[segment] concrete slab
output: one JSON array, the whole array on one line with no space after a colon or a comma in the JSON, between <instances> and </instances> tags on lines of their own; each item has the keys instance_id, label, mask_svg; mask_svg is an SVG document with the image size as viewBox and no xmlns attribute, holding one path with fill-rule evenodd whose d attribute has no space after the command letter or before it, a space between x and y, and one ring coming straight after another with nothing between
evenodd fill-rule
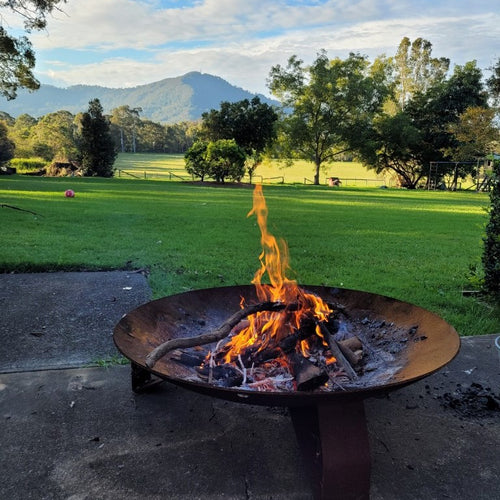
<instances>
[{"instance_id":1,"label":"concrete slab","mask_svg":"<svg viewBox=\"0 0 500 500\"><path fill-rule=\"evenodd\" d=\"M181 499L311 499L311 492L287 410L250 406L213 399L164 383L148 394L136 395L130 391L129 366L0 374L0 439L3 447L0 456L0 497L12 500L67 499L78 500L127 498L132 500ZM454 361L436 374L383 398L366 400L366 406L373 464L371 495L372 500L419 500L426 499L500 500L500 393L500 362L493 346L494 335L464 338L461 351Z\"/></svg>"},{"instance_id":2,"label":"concrete slab","mask_svg":"<svg viewBox=\"0 0 500 500\"><path fill-rule=\"evenodd\" d=\"M81 366L116 355L112 338L112 329L121 316L151 298L151 290L144 275L138 273L114 271L110 272L71 272L8 274L0 274L0 372Z\"/></svg>"},{"instance_id":3,"label":"concrete slab","mask_svg":"<svg viewBox=\"0 0 500 500\"><path fill-rule=\"evenodd\" d=\"M125 498L133 500L180 499L240 499L244 500L311 499L311 490L287 410L244 405L212 399L163 382L151 393L136 395L130 389L130 366L85 367L81 365L117 354L112 342L111 331L122 314L151 299L146 279L138 273L110 273L63 273L24 275L0 275L0 446L0 498L12 500L103 500ZM462 348L457 358L436 374L381 399L370 399L365 402L373 465L371 485L371 500L420 500L425 499L500 500L500 359L494 345L495 334L462 339Z\"/></svg>"}]
</instances>

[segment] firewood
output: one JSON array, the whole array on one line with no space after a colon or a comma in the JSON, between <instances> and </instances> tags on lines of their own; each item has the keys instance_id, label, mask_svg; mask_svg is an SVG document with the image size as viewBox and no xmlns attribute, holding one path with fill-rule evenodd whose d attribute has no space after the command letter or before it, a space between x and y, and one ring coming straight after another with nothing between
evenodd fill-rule
<instances>
[{"instance_id":1,"label":"firewood","mask_svg":"<svg viewBox=\"0 0 500 500\"><path fill-rule=\"evenodd\" d=\"M296 382L297 390L302 391L308 391L313 390L329 381L327 372L317 366L300 354L295 352L286 355L289 362L291 371L294 376Z\"/></svg>"},{"instance_id":2,"label":"firewood","mask_svg":"<svg viewBox=\"0 0 500 500\"><path fill-rule=\"evenodd\" d=\"M200 377L209 380L209 378L215 379L220 386L227 387L232 387L241 385L243 381L243 377L239 371L236 368L229 364L222 365L211 367L207 366L199 367L196 370Z\"/></svg>"},{"instance_id":3,"label":"firewood","mask_svg":"<svg viewBox=\"0 0 500 500\"><path fill-rule=\"evenodd\" d=\"M195 352L191 352L177 351L172 353L171 358L176 361L185 366L191 367L200 366L206 358L207 352L203 351Z\"/></svg>"},{"instance_id":4,"label":"firewood","mask_svg":"<svg viewBox=\"0 0 500 500\"><path fill-rule=\"evenodd\" d=\"M362 349L362 344L360 340L357 336L353 336L340 341L339 340L339 344L350 349L352 351L356 351Z\"/></svg>"},{"instance_id":5,"label":"firewood","mask_svg":"<svg viewBox=\"0 0 500 500\"><path fill-rule=\"evenodd\" d=\"M324 337L325 337L329 345L333 355L336 359L337 364L344 369L349 379L354 380L358 378L358 376L353 367L343 353L337 342L333 337L328 330L326 326L323 322L318 322L318 324Z\"/></svg>"},{"instance_id":6,"label":"firewood","mask_svg":"<svg viewBox=\"0 0 500 500\"><path fill-rule=\"evenodd\" d=\"M285 309L286 305L280 302L264 302L250 305L238 311L229 318L220 326L216 329L202 335L194 337L178 338L171 339L161 344L154 349L146 356L145 363L148 368L153 368L157 361L171 351L180 348L186 348L203 345L218 341L228 336L231 331L240 321L253 314L263 311L280 311Z\"/></svg>"},{"instance_id":7,"label":"firewood","mask_svg":"<svg viewBox=\"0 0 500 500\"><path fill-rule=\"evenodd\" d=\"M336 343L342 353L348 361L351 366L353 367L359 363L360 359L352 350L340 341L336 342Z\"/></svg>"}]
</instances>

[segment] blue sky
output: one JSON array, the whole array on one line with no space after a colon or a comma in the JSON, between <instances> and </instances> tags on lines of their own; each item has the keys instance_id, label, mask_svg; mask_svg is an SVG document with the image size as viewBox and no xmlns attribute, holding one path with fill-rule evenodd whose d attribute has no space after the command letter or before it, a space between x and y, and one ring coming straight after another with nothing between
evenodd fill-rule
<instances>
[{"instance_id":1,"label":"blue sky","mask_svg":"<svg viewBox=\"0 0 500 500\"><path fill-rule=\"evenodd\" d=\"M406 36L413 40L421 36L432 43L434 57L450 57L452 65L474 60L484 70L500 59L500 0L271 0L69 0L62 10L50 18L45 32L31 34L31 39L37 54L36 74L42 83L49 83L64 87L76 84L94 84L112 87L129 87L182 75L190 71L199 71L220 76L231 83L251 91L267 94L266 79L273 64L284 64L294 53L306 63L312 62L319 50L325 49L330 57L345 57L351 52L358 52L372 59L381 54L394 55L401 39ZM15 28L15 21L7 19Z\"/></svg>"}]
</instances>

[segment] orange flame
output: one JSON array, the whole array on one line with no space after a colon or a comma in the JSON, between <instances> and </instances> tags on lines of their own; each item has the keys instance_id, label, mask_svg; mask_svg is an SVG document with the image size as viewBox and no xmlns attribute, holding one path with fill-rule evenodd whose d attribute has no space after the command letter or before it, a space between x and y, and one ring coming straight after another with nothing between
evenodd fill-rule
<instances>
[{"instance_id":1,"label":"orange flame","mask_svg":"<svg viewBox=\"0 0 500 500\"><path fill-rule=\"evenodd\" d=\"M277 240L267 229L267 221L268 211L261 185L256 185L253 195L253 207L248 216L255 215L261 232L261 241L262 251L259 258L261 264L252 281L256 288L256 294L260 301L280 301L287 305L294 304L293 310L288 310L277 312L260 312L248 317L249 325L241 330L226 346L225 362L230 362L234 360L250 346L255 346L259 352L268 347L276 347L280 341L300 327L301 320L305 315L313 316L316 321L326 321L332 311L322 299L301 289L295 281L286 277L286 271L289 267L289 258L288 247L284 239ZM303 340L297 343L297 350L308 357L309 347L309 340ZM315 331L324 344L328 346L318 326ZM268 277L270 284L263 284L262 280L266 272Z\"/></svg>"}]
</instances>

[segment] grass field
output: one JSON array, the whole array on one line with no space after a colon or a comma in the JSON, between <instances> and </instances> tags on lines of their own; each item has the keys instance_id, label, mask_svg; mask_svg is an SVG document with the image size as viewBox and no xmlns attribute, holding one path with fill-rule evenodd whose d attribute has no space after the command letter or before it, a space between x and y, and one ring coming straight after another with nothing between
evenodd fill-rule
<instances>
[{"instance_id":1,"label":"grass field","mask_svg":"<svg viewBox=\"0 0 500 500\"><path fill-rule=\"evenodd\" d=\"M99 269L148 269L155 297L192 289L249 283L259 264L260 236L254 217L246 218L252 204L252 189L242 187L213 187L194 184L118 178L36 178L11 176L0 178L0 202L37 213L36 215L2 207L2 236L0 246L0 272ZM462 296L462 290L469 287L468 270L480 262L488 195L472 192L438 192L352 187L333 188L298 185L265 185L264 191L269 207L269 228L272 233L288 240L293 276L301 283L333 285L364 290L391 296L420 305L441 315L465 335L500 332L499 312L481 300ZM76 197L70 200L63 195L67 188L75 189Z\"/></svg>"},{"instance_id":2,"label":"grass field","mask_svg":"<svg viewBox=\"0 0 500 500\"><path fill-rule=\"evenodd\" d=\"M185 169L183 155L127 153L120 153L115 163L117 170L117 176L125 178L131 178L173 180L189 180L190 178ZM295 161L292 167L284 168L276 161L262 163L255 172L254 180L265 184L292 183L311 184L314 175L313 164L305 161ZM344 186L379 186L384 184L391 186L393 182L390 177L379 176L373 171L365 168L358 162L335 162L326 166L320 178L322 184L327 184L327 177L338 177L343 179Z\"/></svg>"}]
</instances>

